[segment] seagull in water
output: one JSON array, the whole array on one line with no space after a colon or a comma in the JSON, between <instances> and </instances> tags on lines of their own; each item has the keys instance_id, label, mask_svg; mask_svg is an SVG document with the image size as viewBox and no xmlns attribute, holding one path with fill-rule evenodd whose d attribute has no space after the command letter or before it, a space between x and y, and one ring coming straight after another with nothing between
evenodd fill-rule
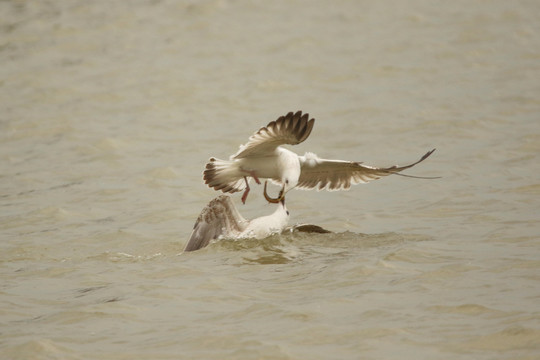
<instances>
[{"instance_id":1,"label":"seagull in water","mask_svg":"<svg viewBox=\"0 0 540 360\"><path fill-rule=\"evenodd\" d=\"M284 199L280 200L279 204L273 214L256 218L252 220L246 220L238 211L230 197L226 195L220 195L208 203L197 219L190 238L184 250L186 252L200 249L208 245L210 241L222 238L250 238L263 239L273 234L280 233L284 230L288 223L289 219L289 212L286 207Z\"/></svg>"},{"instance_id":2,"label":"seagull in water","mask_svg":"<svg viewBox=\"0 0 540 360\"><path fill-rule=\"evenodd\" d=\"M277 198L272 198L267 194L265 185L264 194L266 200L272 203L279 203L290 189L297 188L306 190L313 189L334 191L349 189L352 184L365 183L387 175L396 174L421 162L431 155L435 149L428 152L418 161L408 165L382 168L365 165L360 162L340 160L331 160L319 158L313 153L308 152L302 156L280 146L285 144L296 145L307 139L313 128L315 119L309 119L309 114L299 111L295 113L290 112L265 126L251 136L246 144L241 145L237 153L231 156L229 160L222 160L215 158L210 158L203 173L203 179L208 186L216 190L220 190L225 193L232 193L245 190L241 199L244 205L250 190L249 183L249 178L253 178L257 184L261 184L260 179L268 179L282 187ZM409 175L399 174L403 176L414 177Z\"/></svg>"}]
</instances>

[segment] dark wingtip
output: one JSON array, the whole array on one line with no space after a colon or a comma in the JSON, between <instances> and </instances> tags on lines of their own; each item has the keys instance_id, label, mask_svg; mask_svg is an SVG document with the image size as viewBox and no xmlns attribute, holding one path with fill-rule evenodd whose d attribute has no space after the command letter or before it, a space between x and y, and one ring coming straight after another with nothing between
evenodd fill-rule
<instances>
[{"instance_id":1,"label":"dark wingtip","mask_svg":"<svg viewBox=\"0 0 540 360\"><path fill-rule=\"evenodd\" d=\"M313 128L315 120L313 117L312 119L308 120L307 124L306 131L303 137L303 140L307 139L307 138L310 134Z\"/></svg>"},{"instance_id":2,"label":"dark wingtip","mask_svg":"<svg viewBox=\"0 0 540 360\"><path fill-rule=\"evenodd\" d=\"M423 161L424 160L430 156L436 149L435 147L434 149L433 149L429 151L421 158L419 162Z\"/></svg>"},{"instance_id":3,"label":"dark wingtip","mask_svg":"<svg viewBox=\"0 0 540 360\"><path fill-rule=\"evenodd\" d=\"M297 136L298 143L305 141L310 134L312 130L314 123L315 119L309 119L309 113L302 114L302 110L298 110L294 115L294 119L296 120L296 125L294 129ZM292 112L288 113L292 115Z\"/></svg>"},{"instance_id":4,"label":"dark wingtip","mask_svg":"<svg viewBox=\"0 0 540 360\"><path fill-rule=\"evenodd\" d=\"M438 179L443 178L439 176L435 177L430 177L416 176L404 174L397 172L393 174L395 175L412 178L421 179ZM435 147L434 149L433 149L429 151L421 157L421 159L414 163L406 167L407 168L409 168L423 161L429 157L436 149Z\"/></svg>"}]
</instances>

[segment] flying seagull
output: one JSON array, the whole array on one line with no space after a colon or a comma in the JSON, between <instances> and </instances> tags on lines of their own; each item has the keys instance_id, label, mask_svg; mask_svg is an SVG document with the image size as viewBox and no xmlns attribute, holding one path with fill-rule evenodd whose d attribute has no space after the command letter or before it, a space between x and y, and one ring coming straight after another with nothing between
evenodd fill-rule
<instances>
[{"instance_id":1,"label":"flying seagull","mask_svg":"<svg viewBox=\"0 0 540 360\"><path fill-rule=\"evenodd\" d=\"M296 113L290 112L265 126L251 136L246 144L241 145L237 153L231 156L229 160L222 160L215 158L210 158L203 173L203 179L208 186L226 193L232 193L245 190L241 199L244 205L250 190L248 178L253 178L257 184L261 184L260 179L268 179L282 187L277 198L271 198L264 190L264 195L268 202L279 203L290 189L296 188L308 190L313 189L334 191L349 189L352 184L365 183L387 175L396 174L421 162L431 155L435 149L428 152L417 161L408 165L382 168L365 165L360 162L340 160L331 160L319 158L313 153L308 152L301 156L281 146L286 144L295 145L304 141L311 133L315 119L309 119L309 114L298 111Z\"/></svg>"},{"instance_id":2,"label":"flying seagull","mask_svg":"<svg viewBox=\"0 0 540 360\"><path fill-rule=\"evenodd\" d=\"M282 199L274 212L270 215L257 218L250 220L246 220L238 211L230 197L226 195L220 195L209 202L200 214L196 221L190 238L184 249L185 252L197 250L206 246L213 240L220 238L251 238L262 239L276 233L281 233L287 225L289 220L289 212L285 205L285 200Z\"/></svg>"}]
</instances>

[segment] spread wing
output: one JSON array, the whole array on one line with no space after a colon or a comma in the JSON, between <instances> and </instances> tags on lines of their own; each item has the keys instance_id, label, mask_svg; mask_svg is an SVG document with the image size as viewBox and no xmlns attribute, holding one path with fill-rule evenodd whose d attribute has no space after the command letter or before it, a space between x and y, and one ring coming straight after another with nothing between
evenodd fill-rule
<instances>
[{"instance_id":1,"label":"spread wing","mask_svg":"<svg viewBox=\"0 0 540 360\"><path fill-rule=\"evenodd\" d=\"M208 245L210 241L221 237L233 237L244 230L248 226L248 221L239 213L230 197L226 195L220 195L209 202L201 212L195 223L191 236L183 251L192 251L200 249Z\"/></svg>"},{"instance_id":2,"label":"spread wing","mask_svg":"<svg viewBox=\"0 0 540 360\"><path fill-rule=\"evenodd\" d=\"M265 127L263 127L249 138L248 142L240 147L239 151L230 158L235 159L245 158L251 156L263 156L272 152L277 147L284 144L296 145L302 142L311 134L315 119L309 119L309 113L302 115L302 110L295 113L290 112L286 115L280 117L276 120L271 122Z\"/></svg>"},{"instance_id":3,"label":"spread wing","mask_svg":"<svg viewBox=\"0 0 540 360\"><path fill-rule=\"evenodd\" d=\"M329 191L347 189L352 185L360 183L366 183L372 180L380 179L380 177L398 173L415 165L421 162L431 155L436 150L434 149L425 154L420 160L411 164L403 166L394 166L386 168L381 168L373 167L357 162L338 160L328 160L318 158L315 154L307 153L304 156L300 156L301 172L297 187L301 189L316 189L321 190L325 189Z\"/></svg>"}]
</instances>

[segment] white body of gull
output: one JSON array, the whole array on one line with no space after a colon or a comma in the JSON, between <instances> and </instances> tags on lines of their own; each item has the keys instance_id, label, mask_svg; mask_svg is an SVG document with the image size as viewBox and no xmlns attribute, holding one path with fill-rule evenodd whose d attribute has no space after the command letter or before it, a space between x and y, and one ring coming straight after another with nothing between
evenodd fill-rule
<instances>
[{"instance_id":1,"label":"white body of gull","mask_svg":"<svg viewBox=\"0 0 540 360\"><path fill-rule=\"evenodd\" d=\"M257 218L250 220L246 220L238 211L230 197L225 195L220 195L208 203L197 219L190 238L183 251L192 251L197 250L206 246L213 240L221 238L253 238L262 239L276 233L281 233L287 225L289 220L289 213L285 205L284 200L280 201L275 211L270 215Z\"/></svg>"},{"instance_id":2,"label":"white body of gull","mask_svg":"<svg viewBox=\"0 0 540 360\"><path fill-rule=\"evenodd\" d=\"M207 164L203 176L205 182L209 187L228 193L232 193L245 190L241 201L245 203L249 190L249 178L252 177L260 185L260 178L269 179L282 187L279 197L275 199L268 197L265 190L264 195L268 201L276 203L284 197L287 191L293 188L327 190L341 190L348 189L352 184L365 183L389 175L398 173L417 164L430 156L435 149L428 152L418 161L409 165L381 168L364 165L360 162L350 161L321 159L311 152L301 156L280 146L287 144L294 145L303 142L311 133L315 119L309 119L309 114L299 111L295 113L290 112L267 125L251 136L245 145L241 145L239 151L227 160L211 158Z\"/></svg>"}]
</instances>

